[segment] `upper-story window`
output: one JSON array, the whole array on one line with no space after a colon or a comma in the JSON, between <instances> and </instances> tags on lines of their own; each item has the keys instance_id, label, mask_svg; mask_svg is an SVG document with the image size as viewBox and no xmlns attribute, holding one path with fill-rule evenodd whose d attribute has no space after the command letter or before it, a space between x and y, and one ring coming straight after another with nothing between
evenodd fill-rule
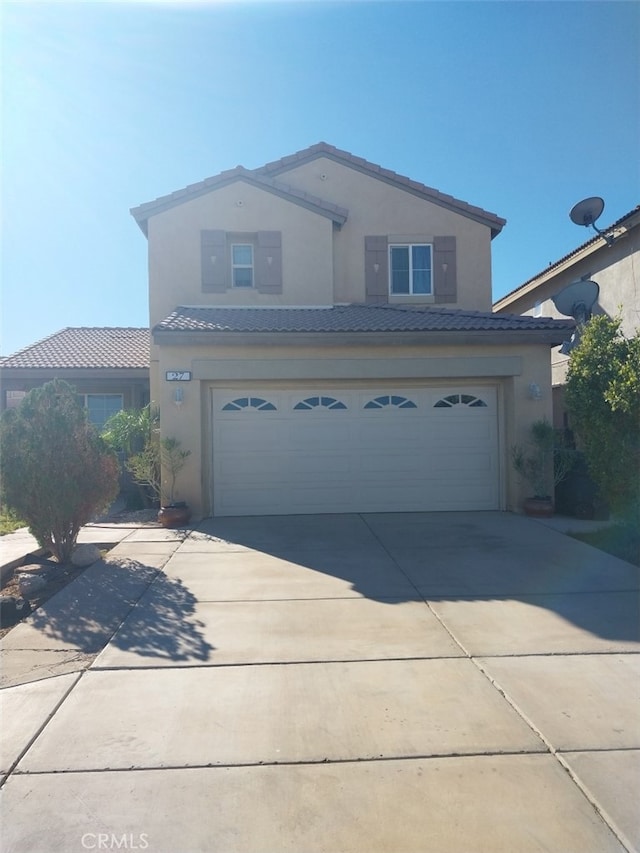
<instances>
[{"instance_id":1,"label":"upper-story window","mask_svg":"<svg viewBox=\"0 0 640 853\"><path fill-rule=\"evenodd\" d=\"M390 294L395 295L432 295L432 248L430 244L390 244L389 252Z\"/></svg>"},{"instance_id":2,"label":"upper-story window","mask_svg":"<svg viewBox=\"0 0 640 853\"><path fill-rule=\"evenodd\" d=\"M231 245L232 269L232 283L233 287L253 287L253 274L254 270L253 255L253 245L248 243L235 243Z\"/></svg>"},{"instance_id":3,"label":"upper-story window","mask_svg":"<svg viewBox=\"0 0 640 853\"><path fill-rule=\"evenodd\" d=\"M261 294L281 294L283 290L282 267L282 249L281 232L273 231L243 232L228 232L220 230L201 230L201 258L202 292L207 293L223 293L236 289L253 289Z\"/></svg>"}]
</instances>

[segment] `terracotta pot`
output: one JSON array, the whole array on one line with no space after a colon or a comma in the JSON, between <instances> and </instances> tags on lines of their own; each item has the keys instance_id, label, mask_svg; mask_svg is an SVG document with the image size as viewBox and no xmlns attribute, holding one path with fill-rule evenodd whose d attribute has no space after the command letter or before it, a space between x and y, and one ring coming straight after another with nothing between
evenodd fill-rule
<instances>
[{"instance_id":1,"label":"terracotta pot","mask_svg":"<svg viewBox=\"0 0 640 853\"><path fill-rule=\"evenodd\" d=\"M158 513L158 520L163 527L168 528L175 528L184 526L189 522L191 515L190 507L185 503L166 506L162 506Z\"/></svg>"},{"instance_id":2,"label":"terracotta pot","mask_svg":"<svg viewBox=\"0 0 640 853\"><path fill-rule=\"evenodd\" d=\"M552 498L534 498L526 498L523 505L524 514L533 517L551 517L554 513L554 506Z\"/></svg>"}]
</instances>

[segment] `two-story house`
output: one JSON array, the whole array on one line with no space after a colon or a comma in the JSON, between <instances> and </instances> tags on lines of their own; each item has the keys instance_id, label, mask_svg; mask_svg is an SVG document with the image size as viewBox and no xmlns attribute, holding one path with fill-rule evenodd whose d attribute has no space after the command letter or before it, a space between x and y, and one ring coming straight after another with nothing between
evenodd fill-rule
<instances>
[{"instance_id":1,"label":"two-story house","mask_svg":"<svg viewBox=\"0 0 640 853\"><path fill-rule=\"evenodd\" d=\"M191 453L177 488L199 515L518 509L522 495L509 461L511 444L523 439L532 420L551 415L550 348L570 336L574 321L497 315L491 312L491 241L506 223L497 216L323 143L255 169L235 168L131 210L148 241L151 348L151 398L160 406L162 434L178 438Z\"/></svg>"}]
</instances>

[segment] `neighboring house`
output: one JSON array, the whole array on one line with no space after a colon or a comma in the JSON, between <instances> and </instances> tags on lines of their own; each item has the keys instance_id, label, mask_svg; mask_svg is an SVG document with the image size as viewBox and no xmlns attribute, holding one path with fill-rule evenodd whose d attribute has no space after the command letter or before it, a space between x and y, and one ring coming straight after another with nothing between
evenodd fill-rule
<instances>
[{"instance_id":1,"label":"neighboring house","mask_svg":"<svg viewBox=\"0 0 640 853\"><path fill-rule=\"evenodd\" d=\"M113 414L123 408L138 408L149 403L149 329L143 328L69 327L0 360L0 410L17 406L28 391L54 379L63 379L73 386L87 408L89 419L99 428Z\"/></svg>"},{"instance_id":2,"label":"neighboring house","mask_svg":"<svg viewBox=\"0 0 640 853\"><path fill-rule=\"evenodd\" d=\"M614 239L611 246L603 236L598 234L494 303L494 312L499 315L515 313L531 317L562 317L551 299L570 284L581 279L595 281L599 286L599 297L592 310L593 315L602 314L620 318L623 334L633 336L640 327L640 205L603 230ZM554 347L551 354L553 394L554 423L559 429L569 425L564 403L564 386L569 358Z\"/></svg>"},{"instance_id":3,"label":"neighboring house","mask_svg":"<svg viewBox=\"0 0 640 853\"><path fill-rule=\"evenodd\" d=\"M176 437L191 453L177 487L199 515L518 509L523 496L510 464L510 445L523 439L532 420L551 415L549 349L571 335L573 320L497 316L491 312L491 241L505 225L500 217L323 143L253 170L237 167L131 210L148 241L151 328L151 397L160 406L162 434Z\"/></svg>"}]
</instances>

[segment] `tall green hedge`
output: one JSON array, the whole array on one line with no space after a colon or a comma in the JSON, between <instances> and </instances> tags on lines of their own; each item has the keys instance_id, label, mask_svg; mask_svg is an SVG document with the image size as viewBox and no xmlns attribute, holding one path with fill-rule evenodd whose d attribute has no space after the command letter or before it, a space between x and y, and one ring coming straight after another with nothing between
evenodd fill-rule
<instances>
[{"instance_id":1,"label":"tall green hedge","mask_svg":"<svg viewBox=\"0 0 640 853\"><path fill-rule=\"evenodd\" d=\"M584 452L591 475L614 514L621 516L627 523L638 524L640 505L640 335L628 338L621 333L620 320L601 315L592 318L582 331L580 342L571 354L566 385L566 402L571 424L579 446Z\"/></svg>"}]
</instances>

